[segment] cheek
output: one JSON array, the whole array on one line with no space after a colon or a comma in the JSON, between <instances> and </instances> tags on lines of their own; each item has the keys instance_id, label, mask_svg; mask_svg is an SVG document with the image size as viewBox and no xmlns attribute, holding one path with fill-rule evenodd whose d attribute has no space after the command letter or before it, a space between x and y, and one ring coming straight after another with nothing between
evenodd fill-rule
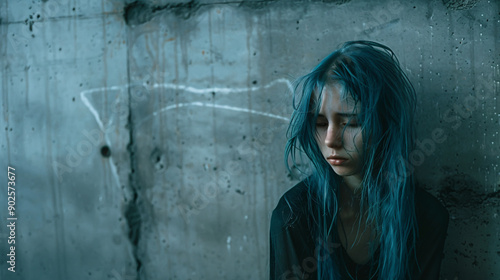
<instances>
[{"instance_id":1,"label":"cheek","mask_svg":"<svg viewBox=\"0 0 500 280\"><path fill-rule=\"evenodd\" d=\"M363 145L363 141L361 133L359 133L355 138L355 142L357 147L362 147Z\"/></svg>"},{"instance_id":2,"label":"cheek","mask_svg":"<svg viewBox=\"0 0 500 280\"><path fill-rule=\"evenodd\" d=\"M315 131L315 135L316 143L317 141L318 145L320 145L324 144L325 139L326 135L326 132L327 131L319 129L321 130L317 130Z\"/></svg>"},{"instance_id":3,"label":"cheek","mask_svg":"<svg viewBox=\"0 0 500 280\"><path fill-rule=\"evenodd\" d=\"M356 139L355 144L356 142L356 148L357 148L359 152L358 152L360 156L363 156L364 153L363 148L363 139L361 133L356 137L355 141Z\"/></svg>"},{"instance_id":4,"label":"cheek","mask_svg":"<svg viewBox=\"0 0 500 280\"><path fill-rule=\"evenodd\" d=\"M363 144L363 140L362 133L359 131L355 132L352 135L353 138L351 138L353 142L352 142L359 151L360 155L362 152Z\"/></svg>"}]
</instances>

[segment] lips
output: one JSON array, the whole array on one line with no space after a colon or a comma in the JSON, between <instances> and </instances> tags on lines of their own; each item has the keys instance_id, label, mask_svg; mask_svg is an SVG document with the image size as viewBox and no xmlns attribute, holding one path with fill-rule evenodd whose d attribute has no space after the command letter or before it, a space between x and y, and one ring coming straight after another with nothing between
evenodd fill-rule
<instances>
[{"instance_id":1,"label":"lips","mask_svg":"<svg viewBox=\"0 0 500 280\"><path fill-rule=\"evenodd\" d=\"M331 156L327 157L327 159L338 160L346 160L348 159L343 157L337 156Z\"/></svg>"},{"instance_id":2,"label":"lips","mask_svg":"<svg viewBox=\"0 0 500 280\"><path fill-rule=\"evenodd\" d=\"M327 161L332 165L336 165L334 166L341 165L346 161L347 161L347 158L345 158L337 156L329 156L328 158L327 156Z\"/></svg>"}]
</instances>

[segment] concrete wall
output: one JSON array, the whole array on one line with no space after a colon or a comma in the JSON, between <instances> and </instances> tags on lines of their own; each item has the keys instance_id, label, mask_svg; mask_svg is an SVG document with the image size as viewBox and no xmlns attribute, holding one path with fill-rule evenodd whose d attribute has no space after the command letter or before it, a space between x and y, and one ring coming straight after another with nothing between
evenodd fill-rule
<instances>
[{"instance_id":1,"label":"concrete wall","mask_svg":"<svg viewBox=\"0 0 500 280\"><path fill-rule=\"evenodd\" d=\"M418 179L446 205L452 215L442 268L442 279L498 279L500 275L500 217L500 175L499 38L500 9L498 1L333 1L145 1L139 2L112 0L68 1L57 0L29 1L2 1L0 5L1 98L2 102L0 183L7 186L7 167L16 168L16 273L7 271L8 232L3 225L0 232L0 279L266 279L268 275L268 236L270 215L281 194L296 183L285 172L282 157L286 125L291 112L290 81L307 71L343 41L358 39L376 40L393 48L418 92L419 146L412 161ZM7 187L0 192L1 222L7 224ZM431 140L434 133L442 133L444 141Z\"/></svg>"}]
</instances>

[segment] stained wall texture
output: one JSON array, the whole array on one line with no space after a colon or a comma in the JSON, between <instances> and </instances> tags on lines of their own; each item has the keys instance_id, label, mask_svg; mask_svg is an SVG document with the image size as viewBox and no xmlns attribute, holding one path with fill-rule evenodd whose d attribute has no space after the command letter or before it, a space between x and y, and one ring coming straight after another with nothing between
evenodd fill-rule
<instances>
[{"instance_id":1,"label":"stained wall texture","mask_svg":"<svg viewBox=\"0 0 500 280\"><path fill-rule=\"evenodd\" d=\"M7 167L14 167L16 187L15 273L8 271L11 233L6 226L0 227L0 279L268 279L269 217L280 196L298 181L285 172L283 156L286 128L291 112L290 82L307 71L344 41L362 39L378 41L393 48L418 93L418 149L414 151L410 162L419 181L447 207L451 215L441 279L500 279L500 170L499 45L500 5L498 1L422 1L333 1L119 1L3 0L0 4L1 65L0 72L2 109L1 128L0 219L7 226Z\"/></svg>"}]
</instances>

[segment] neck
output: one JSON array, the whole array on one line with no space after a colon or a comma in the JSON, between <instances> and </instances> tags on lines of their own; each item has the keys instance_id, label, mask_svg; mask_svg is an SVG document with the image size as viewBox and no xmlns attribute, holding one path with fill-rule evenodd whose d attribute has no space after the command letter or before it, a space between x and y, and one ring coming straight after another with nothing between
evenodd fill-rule
<instances>
[{"instance_id":1,"label":"neck","mask_svg":"<svg viewBox=\"0 0 500 280\"><path fill-rule=\"evenodd\" d=\"M342 183L340 184L349 189L349 191L353 193L354 194L360 193L362 188L362 178L352 175L354 176L348 176L342 177Z\"/></svg>"},{"instance_id":2,"label":"neck","mask_svg":"<svg viewBox=\"0 0 500 280\"><path fill-rule=\"evenodd\" d=\"M361 188L362 190L361 180L354 178L348 178L344 177L342 182L339 187L339 199L340 209L343 215L349 216L358 214L360 210Z\"/></svg>"}]
</instances>

